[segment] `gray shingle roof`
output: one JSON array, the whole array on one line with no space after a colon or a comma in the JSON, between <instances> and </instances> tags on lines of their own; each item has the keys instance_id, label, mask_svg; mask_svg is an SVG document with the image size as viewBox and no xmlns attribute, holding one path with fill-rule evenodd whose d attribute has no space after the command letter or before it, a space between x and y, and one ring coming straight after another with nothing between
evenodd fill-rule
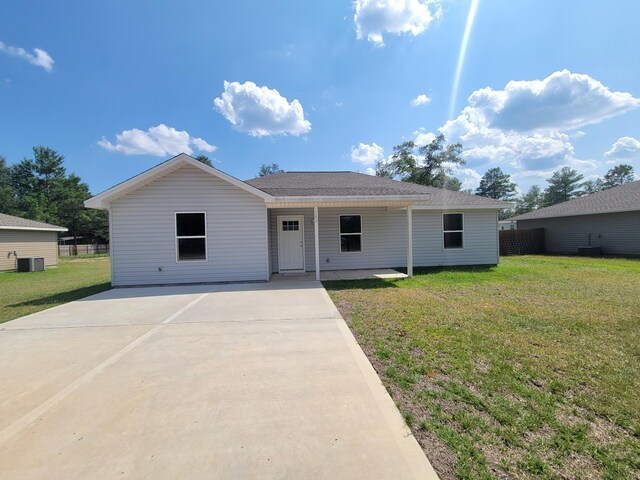
<instances>
[{"instance_id":1,"label":"gray shingle roof","mask_svg":"<svg viewBox=\"0 0 640 480\"><path fill-rule=\"evenodd\" d=\"M0 229L6 228L19 230L20 228L31 230L47 230L66 231L66 228L50 224L35 221L23 218L0 213Z\"/></svg>"},{"instance_id":2,"label":"gray shingle roof","mask_svg":"<svg viewBox=\"0 0 640 480\"><path fill-rule=\"evenodd\" d=\"M258 177L245 182L250 185L276 197L334 196L347 197L360 196L421 195L430 194L429 203L434 205L457 206L494 206L498 208L508 207L507 203L494 199L405 182L388 179L360 173L346 171L332 172L286 172Z\"/></svg>"},{"instance_id":3,"label":"gray shingle roof","mask_svg":"<svg viewBox=\"0 0 640 480\"><path fill-rule=\"evenodd\" d=\"M512 218L512 220L524 220L582 215L609 213L624 211L640 210L640 181L635 181L616 187L548 207L543 208L517 216Z\"/></svg>"}]
</instances>

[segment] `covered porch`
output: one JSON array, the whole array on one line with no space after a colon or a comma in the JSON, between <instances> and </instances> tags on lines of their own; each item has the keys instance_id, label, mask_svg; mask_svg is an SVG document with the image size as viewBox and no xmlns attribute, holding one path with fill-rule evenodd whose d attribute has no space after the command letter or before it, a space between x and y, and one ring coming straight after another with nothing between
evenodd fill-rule
<instances>
[{"instance_id":1,"label":"covered porch","mask_svg":"<svg viewBox=\"0 0 640 480\"><path fill-rule=\"evenodd\" d=\"M373 278L402 278L413 276L413 212L414 202L407 200L382 200L378 198L365 201L315 201L309 200L267 203L268 245L270 276L272 281L283 279L335 280ZM392 269L400 266L406 266L406 274Z\"/></svg>"}]
</instances>

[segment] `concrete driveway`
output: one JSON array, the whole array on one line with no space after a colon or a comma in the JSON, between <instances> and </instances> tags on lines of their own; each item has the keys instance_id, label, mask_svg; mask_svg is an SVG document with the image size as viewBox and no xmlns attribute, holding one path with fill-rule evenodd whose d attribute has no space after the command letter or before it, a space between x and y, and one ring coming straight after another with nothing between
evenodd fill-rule
<instances>
[{"instance_id":1,"label":"concrete driveway","mask_svg":"<svg viewBox=\"0 0 640 480\"><path fill-rule=\"evenodd\" d=\"M0 325L0 478L5 479L233 479L269 478L290 479L429 479L438 478L352 335L319 282L279 282L265 284L117 289Z\"/></svg>"}]
</instances>

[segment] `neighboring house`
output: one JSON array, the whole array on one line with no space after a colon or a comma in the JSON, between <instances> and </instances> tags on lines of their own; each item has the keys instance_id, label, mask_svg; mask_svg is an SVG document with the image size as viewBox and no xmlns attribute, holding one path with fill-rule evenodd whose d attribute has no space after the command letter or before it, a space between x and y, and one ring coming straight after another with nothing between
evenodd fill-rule
<instances>
[{"instance_id":1,"label":"neighboring house","mask_svg":"<svg viewBox=\"0 0 640 480\"><path fill-rule=\"evenodd\" d=\"M45 267L57 266L58 257L57 236L58 232L66 232L66 228L4 214L0 214L0 271L16 270L16 259L24 257L45 257Z\"/></svg>"},{"instance_id":2,"label":"neighboring house","mask_svg":"<svg viewBox=\"0 0 640 480\"><path fill-rule=\"evenodd\" d=\"M315 272L318 279L321 270L359 269L407 266L410 275L414 266L498 264L497 212L512 205L497 200L350 172L291 172L269 175L244 182L199 162L185 154L181 154L86 201L86 207L109 210L112 282L116 286L130 285L269 280L272 273Z\"/></svg>"},{"instance_id":3,"label":"neighboring house","mask_svg":"<svg viewBox=\"0 0 640 480\"><path fill-rule=\"evenodd\" d=\"M499 230L513 230L517 229L517 221L510 219L506 220L502 220L498 222L498 226Z\"/></svg>"},{"instance_id":4,"label":"neighboring house","mask_svg":"<svg viewBox=\"0 0 640 480\"><path fill-rule=\"evenodd\" d=\"M539 209L513 218L518 224L518 229L545 228L545 250L550 253L569 254L576 254L578 247L601 247L603 254L626 255L640 255L640 180L548 207Z\"/></svg>"}]
</instances>

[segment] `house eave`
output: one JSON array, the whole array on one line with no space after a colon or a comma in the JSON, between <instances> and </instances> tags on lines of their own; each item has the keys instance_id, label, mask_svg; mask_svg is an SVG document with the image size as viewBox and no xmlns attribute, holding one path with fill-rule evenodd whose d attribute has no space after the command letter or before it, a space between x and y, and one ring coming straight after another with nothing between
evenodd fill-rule
<instances>
[{"instance_id":1,"label":"house eave","mask_svg":"<svg viewBox=\"0 0 640 480\"><path fill-rule=\"evenodd\" d=\"M65 232L69 229L62 227L35 227L13 226L0 226L0 230L9 230L38 231L61 232Z\"/></svg>"},{"instance_id":2,"label":"house eave","mask_svg":"<svg viewBox=\"0 0 640 480\"><path fill-rule=\"evenodd\" d=\"M409 203L429 201L431 197L430 193L421 195L376 195L354 196L276 196L271 200L266 203L291 203L306 202L319 203L346 202L402 202Z\"/></svg>"},{"instance_id":3,"label":"house eave","mask_svg":"<svg viewBox=\"0 0 640 480\"><path fill-rule=\"evenodd\" d=\"M528 218L522 218L514 217L509 220L522 221L544 220L546 219L561 218L578 216L601 215L605 214L622 213L629 212L640 211L640 207L631 207L633 208L620 209L603 211L599 212L589 212L573 213L561 214Z\"/></svg>"},{"instance_id":4,"label":"house eave","mask_svg":"<svg viewBox=\"0 0 640 480\"><path fill-rule=\"evenodd\" d=\"M415 210L457 210L455 209L464 210L497 210L510 209L514 208L515 204L510 203L505 205L485 204L466 205L462 204L417 205L413 206Z\"/></svg>"}]
</instances>

